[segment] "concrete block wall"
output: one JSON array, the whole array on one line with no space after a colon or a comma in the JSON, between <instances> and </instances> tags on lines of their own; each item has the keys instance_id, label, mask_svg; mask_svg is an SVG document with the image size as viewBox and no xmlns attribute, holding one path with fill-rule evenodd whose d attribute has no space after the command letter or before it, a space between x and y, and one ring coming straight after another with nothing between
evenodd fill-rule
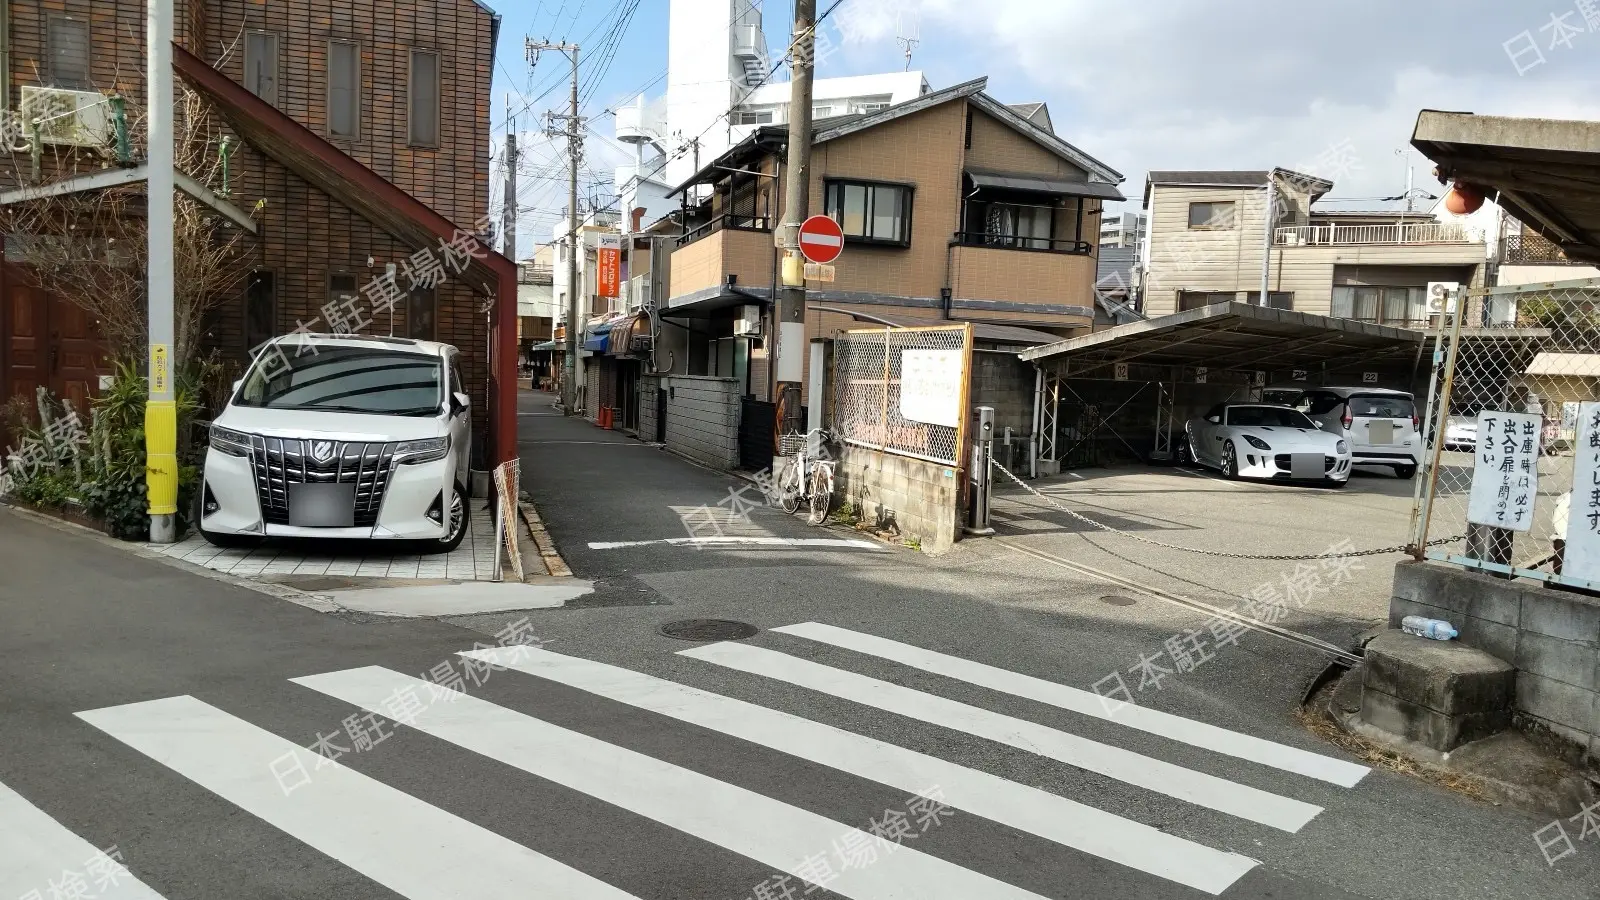
<instances>
[{"instance_id":1,"label":"concrete block wall","mask_svg":"<svg viewBox=\"0 0 1600 900\"><path fill-rule=\"evenodd\" d=\"M738 433L743 383L738 379L675 375L658 377L658 387L668 389L666 437L666 448L717 469L732 470L738 464ZM653 440L655 425L643 434Z\"/></svg>"},{"instance_id":2,"label":"concrete block wall","mask_svg":"<svg viewBox=\"0 0 1600 900\"><path fill-rule=\"evenodd\" d=\"M938 553L953 547L961 525L961 475L955 467L844 444L840 450L835 475L837 502L854 504L864 521L881 525L893 524L903 536L917 538L925 552Z\"/></svg>"},{"instance_id":3,"label":"concrete block wall","mask_svg":"<svg viewBox=\"0 0 1600 900\"><path fill-rule=\"evenodd\" d=\"M1590 764L1600 766L1600 599L1586 595L1549 589L1525 580L1502 579L1439 564L1408 561L1397 565L1390 608L1390 626L1398 628L1403 616L1416 615L1447 620L1458 629L1460 641L1516 666L1515 711L1587 751Z\"/></svg>"},{"instance_id":4,"label":"concrete block wall","mask_svg":"<svg viewBox=\"0 0 1600 900\"><path fill-rule=\"evenodd\" d=\"M1027 465L1029 445L1032 436L1035 387L1035 368L1012 354L974 352L970 402L972 407L989 406L995 410L994 448L995 460L1019 475ZM1002 440L1007 427L1012 428L1011 451L1007 451Z\"/></svg>"},{"instance_id":5,"label":"concrete block wall","mask_svg":"<svg viewBox=\"0 0 1600 900\"><path fill-rule=\"evenodd\" d=\"M643 441L656 442L658 433L657 400L661 379L653 376L641 376L640 381L640 401L638 437Z\"/></svg>"}]
</instances>

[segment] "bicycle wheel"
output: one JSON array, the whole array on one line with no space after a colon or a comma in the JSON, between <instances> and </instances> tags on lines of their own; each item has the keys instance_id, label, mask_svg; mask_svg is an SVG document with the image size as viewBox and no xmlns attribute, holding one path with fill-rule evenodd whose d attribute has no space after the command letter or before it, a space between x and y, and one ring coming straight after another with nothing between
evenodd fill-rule
<instances>
[{"instance_id":1,"label":"bicycle wheel","mask_svg":"<svg viewBox=\"0 0 1600 900\"><path fill-rule=\"evenodd\" d=\"M833 479L831 466L825 464L818 464L811 474L809 489L809 504L808 525L821 526L826 520L831 503L833 488Z\"/></svg>"},{"instance_id":2,"label":"bicycle wheel","mask_svg":"<svg viewBox=\"0 0 1600 900\"><path fill-rule=\"evenodd\" d=\"M778 480L778 492L777 503L787 514L795 514L799 508L804 486L801 482L799 458L790 458Z\"/></svg>"}]
</instances>

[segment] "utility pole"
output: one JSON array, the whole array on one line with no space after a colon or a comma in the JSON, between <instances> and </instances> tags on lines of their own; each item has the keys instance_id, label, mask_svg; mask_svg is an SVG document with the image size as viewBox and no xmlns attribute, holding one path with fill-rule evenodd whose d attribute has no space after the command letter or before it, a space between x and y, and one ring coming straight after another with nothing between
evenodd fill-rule
<instances>
[{"instance_id":1,"label":"utility pole","mask_svg":"<svg viewBox=\"0 0 1600 900\"><path fill-rule=\"evenodd\" d=\"M1268 170L1265 198L1265 234L1263 244L1263 257L1260 288L1259 306L1271 307L1269 291L1272 256L1276 224L1278 201L1276 184L1277 168Z\"/></svg>"},{"instance_id":2,"label":"utility pole","mask_svg":"<svg viewBox=\"0 0 1600 900\"><path fill-rule=\"evenodd\" d=\"M581 224L578 207L578 181L582 150L582 121L579 114L579 83L578 79L579 45L562 42L558 44L528 39L526 45L530 65L536 63L539 53L547 50L560 52L569 57L571 65L571 79L569 112L564 115L545 113L548 121L565 120L569 160L569 171L567 255L567 301L563 395L563 410L566 415L573 415L577 409L580 380L583 376L583 366L579 357L581 323L580 318L580 293L583 286L579 283L578 256L582 249L579 240Z\"/></svg>"},{"instance_id":3,"label":"utility pole","mask_svg":"<svg viewBox=\"0 0 1600 900\"><path fill-rule=\"evenodd\" d=\"M510 115L511 100L509 93L506 99L508 112L506 142L506 171L502 217L503 250L506 257L515 263L517 258L516 237L516 229L518 213L517 192L517 172L519 161L519 154L515 121Z\"/></svg>"},{"instance_id":4,"label":"utility pole","mask_svg":"<svg viewBox=\"0 0 1600 900\"><path fill-rule=\"evenodd\" d=\"M147 225L149 358L148 393L145 420L149 533L151 543L175 543L177 539L177 503L179 475L177 456L177 415L173 382L175 337L174 294L175 164L172 47L174 21L173 0L147 0L147 90L148 102Z\"/></svg>"},{"instance_id":5,"label":"utility pole","mask_svg":"<svg viewBox=\"0 0 1600 900\"><path fill-rule=\"evenodd\" d=\"M804 260L799 247L799 227L809 214L811 136L816 0L795 0L790 62L791 74L784 218L776 237L785 253L782 268L782 286L774 318L776 330L775 366L779 436L803 431L801 384L806 353ZM813 398L814 404L823 398Z\"/></svg>"}]
</instances>

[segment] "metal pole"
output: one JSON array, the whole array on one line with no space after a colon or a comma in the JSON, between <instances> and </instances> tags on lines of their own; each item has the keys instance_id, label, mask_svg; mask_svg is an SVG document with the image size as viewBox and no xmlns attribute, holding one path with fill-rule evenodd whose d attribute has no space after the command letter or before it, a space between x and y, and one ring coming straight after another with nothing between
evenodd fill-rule
<instances>
[{"instance_id":1,"label":"metal pole","mask_svg":"<svg viewBox=\"0 0 1600 900\"><path fill-rule=\"evenodd\" d=\"M1439 466L1442 455L1450 408L1460 335L1460 323L1466 299L1463 295L1457 297L1451 332L1451 341L1446 361L1446 371L1439 397L1439 407L1434 436L1433 454L1428 477L1421 520L1412 550L1414 557L1420 561L1425 558L1430 527Z\"/></svg>"},{"instance_id":2,"label":"metal pole","mask_svg":"<svg viewBox=\"0 0 1600 900\"><path fill-rule=\"evenodd\" d=\"M173 387L174 352L176 340L174 317L174 221L174 119L172 55L173 25L173 0L147 0L147 42L148 133L147 222L149 351L149 388L145 420L147 459L147 483L150 519L149 536L151 543L175 543L177 539L177 503L179 475L177 456L177 413Z\"/></svg>"},{"instance_id":3,"label":"metal pole","mask_svg":"<svg viewBox=\"0 0 1600 900\"><path fill-rule=\"evenodd\" d=\"M579 335L581 329L579 293L578 264L580 223L578 207L578 186L579 168L582 152L582 124L579 115L579 84L578 80L579 48L577 44L537 42L530 40L525 45L531 62L542 50L555 50L568 55L571 63L571 81L568 113L564 116L546 114L552 119L565 118L569 160L568 223L569 231L565 238L568 253L564 377L562 397L564 415L572 415L577 411L578 383L583 375L583 367L578 357L580 344Z\"/></svg>"},{"instance_id":4,"label":"metal pole","mask_svg":"<svg viewBox=\"0 0 1600 900\"><path fill-rule=\"evenodd\" d=\"M1276 168L1268 171L1264 228L1263 256L1260 291L1260 306L1270 307L1269 292L1271 265L1271 254L1273 243L1276 218Z\"/></svg>"},{"instance_id":5,"label":"metal pole","mask_svg":"<svg viewBox=\"0 0 1600 900\"><path fill-rule=\"evenodd\" d=\"M775 315L776 339L774 367L776 376L779 435L800 432L801 387L806 354L804 261L799 248L799 227L809 213L811 135L816 0L795 0L790 66L792 77L790 95L784 217L777 238L785 252L782 268L782 285Z\"/></svg>"},{"instance_id":6,"label":"metal pole","mask_svg":"<svg viewBox=\"0 0 1600 900\"><path fill-rule=\"evenodd\" d=\"M509 114L510 98L508 93L507 98L508 116L507 120L505 197L503 202L502 221L503 245L505 256L515 264L517 258L517 220L518 214L517 191L517 169L519 162L519 153L515 121Z\"/></svg>"}]
</instances>

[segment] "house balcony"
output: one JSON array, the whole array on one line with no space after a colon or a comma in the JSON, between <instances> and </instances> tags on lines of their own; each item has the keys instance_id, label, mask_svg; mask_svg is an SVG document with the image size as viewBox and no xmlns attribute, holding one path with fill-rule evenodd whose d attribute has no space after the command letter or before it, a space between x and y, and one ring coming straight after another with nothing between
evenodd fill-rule
<instances>
[{"instance_id":1,"label":"house balcony","mask_svg":"<svg viewBox=\"0 0 1600 900\"><path fill-rule=\"evenodd\" d=\"M1285 247L1313 247L1375 245L1483 245L1485 237L1481 230L1457 224L1431 223L1407 223L1409 224L1313 225L1280 228L1275 231L1274 245Z\"/></svg>"},{"instance_id":2,"label":"house balcony","mask_svg":"<svg viewBox=\"0 0 1600 900\"><path fill-rule=\"evenodd\" d=\"M764 217L722 216L696 227L679 239L678 248L672 253L670 279L670 297L677 298L704 289L727 284L729 276L733 276L735 285L770 287L774 276L775 250L768 220Z\"/></svg>"},{"instance_id":3,"label":"house balcony","mask_svg":"<svg viewBox=\"0 0 1600 900\"><path fill-rule=\"evenodd\" d=\"M951 289L953 297L965 300L983 300L1093 307L1093 287L1096 277L1096 258L1092 255L1093 245L1087 242L1021 238L998 238L985 234L957 233L951 243Z\"/></svg>"}]
</instances>

